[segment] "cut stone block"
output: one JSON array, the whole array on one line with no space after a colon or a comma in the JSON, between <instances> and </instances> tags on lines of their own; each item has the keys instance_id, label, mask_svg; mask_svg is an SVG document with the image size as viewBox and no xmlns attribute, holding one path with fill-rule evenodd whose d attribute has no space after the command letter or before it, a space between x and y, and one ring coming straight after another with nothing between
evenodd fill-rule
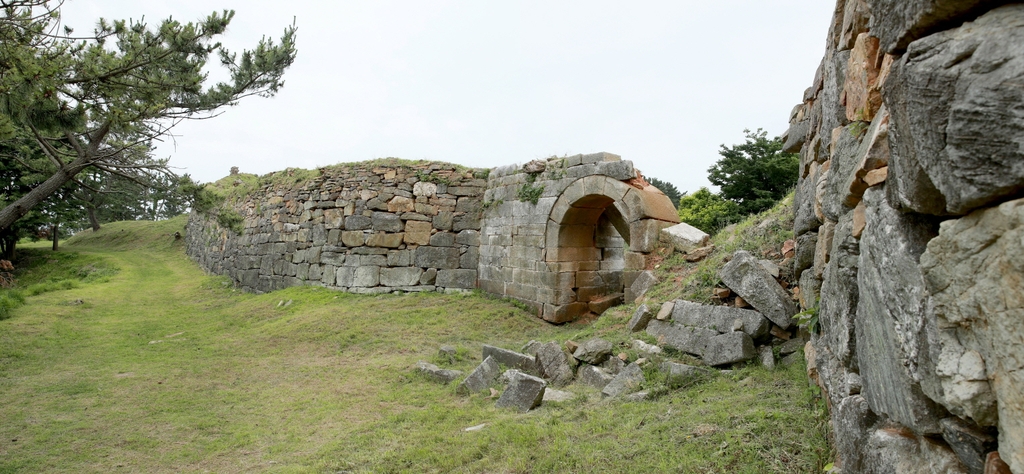
<instances>
[{"instance_id":1,"label":"cut stone block","mask_svg":"<svg viewBox=\"0 0 1024 474\"><path fill-rule=\"evenodd\" d=\"M685 253L706 246L710 239L708 234L686 223L682 223L660 230L665 240L671 242L675 251Z\"/></svg>"},{"instance_id":2,"label":"cut stone block","mask_svg":"<svg viewBox=\"0 0 1024 474\"><path fill-rule=\"evenodd\" d=\"M758 312L751 310L721 306L704 305L684 300L676 300L674 306L672 317L673 321L678 324L715 330L719 333L731 332L737 319L741 322L741 330L754 338L758 338L767 334L769 329L769 321Z\"/></svg>"},{"instance_id":3,"label":"cut stone block","mask_svg":"<svg viewBox=\"0 0 1024 474\"><path fill-rule=\"evenodd\" d=\"M496 402L495 406L498 408L511 408L521 413L525 413L534 408L540 405L543 399L547 383L543 379L522 373L517 373L513 377L509 385Z\"/></svg>"},{"instance_id":4,"label":"cut stone block","mask_svg":"<svg viewBox=\"0 0 1024 474\"><path fill-rule=\"evenodd\" d=\"M612 353L612 346L611 342L599 338L595 338L587 341L580 345L573 354L573 357L578 360L593 365L598 365L604 362Z\"/></svg>"},{"instance_id":5,"label":"cut stone block","mask_svg":"<svg viewBox=\"0 0 1024 474\"><path fill-rule=\"evenodd\" d=\"M770 320L780 327L786 329L792 325L792 316L798 312L795 304L788 294L751 254L745 251L737 251L730 262L723 266L719 273L720 277L725 284Z\"/></svg>"},{"instance_id":6,"label":"cut stone block","mask_svg":"<svg viewBox=\"0 0 1024 474\"><path fill-rule=\"evenodd\" d=\"M707 365L713 366L729 364L740 362L752 359L757 356L757 352L749 335L742 332L730 332L732 333L721 334L708 339L702 358Z\"/></svg>"},{"instance_id":7,"label":"cut stone block","mask_svg":"<svg viewBox=\"0 0 1024 474\"><path fill-rule=\"evenodd\" d=\"M509 350L484 344L482 350L482 358L492 358L497 362L507 367L514 368L533 375L542 375L536 363L535 357Z\"/></svg>"},{"instance_id":8,"label":"cut stone block","mask_svg":"<svg viewBox=\"0 0 1024 474\"><path fill-rule=\"evenodd\" d=\"M653 313L649 307L645 304L641 304L636 310L627 325L630 332L636 332L645 330L653 315Z\"/></svg>"},{"instance_id":9,"label":"cut stone block","mask_svg":"<svg viewBox=\"0 0 1024 474\"><path fill-rule=\"evenodd\" d=\"M637 391L646 380L640 367L637 363L632 363L627 366L606 385L602 391L602 398L612 398Z\"/></svg>"},{"instance_id":10,"label":"cut stone block","mask_svg":"<svg viewBox=\"0 0 1024 474\"><path fill-rule=\"evenodd\" d=\"M462 372L456 370L442 369L435 365L420 360L417 364L417 370L435 380L442 383L447 384L462 376Z\"/></svg>"},{"instance_id":11,"label":"cut stone block","mask_svg":"<svg viewBox=\"0 0 1024 474\"><path fill-rule=\"evenodd\" d=\"M466 395L486 390L496 380L500 373L500 368L498 363L493 357L488 357L478 366L457 386L456 391L459 394Z\"/></svg>"}]
</instances>

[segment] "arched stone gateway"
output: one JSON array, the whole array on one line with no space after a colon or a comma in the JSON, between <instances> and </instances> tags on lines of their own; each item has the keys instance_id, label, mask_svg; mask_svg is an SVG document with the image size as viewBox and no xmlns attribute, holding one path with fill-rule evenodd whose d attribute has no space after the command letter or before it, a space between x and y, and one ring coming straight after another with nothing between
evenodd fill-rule
<instances>
[{"instance_id":1,"label":"arched stone gateway","mask_svg":"<svg viewBox=\"0 0 1024 474\"><path fill-rule=\"evenodd\" d=\"M655 250L661 229L679 222L675 208L665 195L642 180L629 162L611 154L600 153L548 160L544 171L533 175L517 168L497 169L492 174L485 199L485 210L481 232L480 287L489 292L514 298L529 305L545 320L558 323L570 321L587 312L599 313L629 297L629 287L638 274L646 268L649 254ZM536 203L522 201L524 186L545 189Z\"/></svg>"}]
</instances>

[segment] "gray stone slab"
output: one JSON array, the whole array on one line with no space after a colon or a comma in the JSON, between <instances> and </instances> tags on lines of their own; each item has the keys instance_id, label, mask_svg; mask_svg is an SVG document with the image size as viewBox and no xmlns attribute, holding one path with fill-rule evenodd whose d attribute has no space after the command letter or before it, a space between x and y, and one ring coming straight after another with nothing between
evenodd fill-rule
<instances>
[{"instance_id":1,"label":"gray stone slab","mask_svg":"<svg viewBox=\"0 0 1024 474\"><path fill-rule=\"evenodd\" d=\"M415 260L416 266L423 268L446 269L458 269L460 254L459 249L454 247L442 248L426 246L420 246L415 251Z\"/></svg>"},{"instance_id":2,"label":"gray stone slab","mask_svg":"<svg viewBox=\"0 0 1024 474\"><path fill-rule=\"evenodd\" d=\"M608 383L601 392L603 398L612 398L638 391L646 380L640 367L636 363L632 363L627 366Z\"/></svg>"},{"instance_id":3,"label":"gray stone slab","mask_svg":"<svg viewBox=\"0 0 1024 474\"><path fill-rule=\"evenodd\" d=\"M570 365L569 358L558 343L550 342L533 346L527 351L535 354L536 362L540 369L542 377L549 381L553 386L564 386L571 382L574 376L573 367Z\"/></svg>"},{"instance_id":4,"label":"gray stone slab","mask_svg":"<svg viewBox=\"0 0 1024 474\"><path fill-rule=\"evenodd\" d=\"M648 326L646 332L657 339L660 345L666 346L684 352L698 356L703 356L707 342L711 338L718 335L718 331L702 328L684 326L662 321L652 320Z\"/></svg>"},{"instance_id":5,"label":"gray stone slab","mask_svg":"<svg viewBox=\"0 0 1024 474\"><path fill-rule=\"evenodd\" d=\"M460 394L466 395L486 390L496 380L500 373L499 363L493 357L486 357L484 361L473 370L456 388L456 392Z\"/></svg>"},{"instance_id":6,"label":"gray stone slab","mask_svg":"<svg viewBox=\"0 0 1024 474\"><path fill-rule=\"evenodd\" d=\"M735 323L738 319L742 324L742 331L754 338L758 338L767 334L769 329L769 321L757 311L723 306L705 305L683 300L675 300L672 316L674 322L681 325L711 329L721 333L732 332Z\"/></svg>"},{"instance_id":7,"label":"gray stone slab","mask_svg":"<svg viewBox=\"0 0 1024 474\"><path fill-rule=\"evenodd\" d=\"M707 365L714 366L736 363L752 359L758 356L752 340L748 334L738 331L716 335L708 340L702 358Z\"/></svg>"},{"instance_id":8,"label":"gray stone slab","mask_svg":"<svg viewBox=\"0 0 1024 474\"><path fill-rule=\"evenodd\" d=\"M647 325L654 315L653 311L645 304L640 304L636 310L627 325L628 330L631 332L638 332L646 329Z\"/></svg>"},{"instance_id":9,"label":"gray stone slab","mask_svg":"<svg viewBox=\"0 0 1024 474\"><path fill-rule=\"evenodd\" d=\"M509 385L496 402L495 406L498 408L511 408L521 413L525 413L534 408L540 405L544 397L547 383L543 379L523 373L517 373L513 377Z\"/></svg>"},{"instance_id":10,"label":"gray stone slab","mask_svg":"<svg viewBox=\"0 0 1024 474\"><path fill-rule=\"evenodd\" d=\"M573 357L579 361L594 365L598 365L604 362L612 353L612 344L608 341L598 338L593 338L581 344L573 354Z\"/></svg>"},{"instance_id":11,"label":"gray stone slab","mask_svg":"<svg viewBox=\"0 0 1024 474\"><path fill-rule=\"evenodd\" d=\"M516 369L532 375L540 376L541 372L536 363L535 357L509 350L484 344L482 349L483 359L492 358L498 363L510 368Z\"/></svg>"},{"instance_id":12,"label":"gray stone slab","mask_svg":"<svg viewBox=\"0 0 1024 474\"><path fill-rule=\"evenodd\" d=\"M398 267L396 268L380 268L380 284L384 286L393 287L418 286L423 270L417 267Z\"/></svg>"},{"instance_id":13,"label":"gray stone slab","mask_svg":"<svg viewBox=\"0 0 1024 474\"><path fill-rule=\"evenodd\" d=\"M417 364L417 370L426 375L432 379L442 383L447 384L457 379L463 375L461 371L446 369L442 369L435 365L420 360Z\"/></svg>"},{"instance_id":14,"label":"gray stone slab","mask_svg":"<svg viewBox=\"0 0 1024 474\"><path fill-rule=\"evenodd\" d=\"M471 289L476 288L477 274L477 270L460 269L454 270L439 270L437 274L436 286L448 288Z\"/></svg>"},{"instance_id":15,"label":"gray stone slab","mask_svg":"<svg viewBox=\"0 0 1024 474\"><path fill-rule=\"evenodd\" d=\"M600 367L587 364L584 364L579 367L577 374L577 379L579 383L599 389L602 389L615 377L606 370Z\"/></svg>"},{"instance_id":16,"label":"gray stone slab","mask_svg":"<svg viewBox=\"0 0 1024 474\"><path fill-rule=\"evenodd\" d=\"M1004 2L996 0L867 0L871 14L871 34L880 39L880 48L887 53L898 54L903 53L912 42L974 17L977 14Z\"/></svg>"}]
</instances>

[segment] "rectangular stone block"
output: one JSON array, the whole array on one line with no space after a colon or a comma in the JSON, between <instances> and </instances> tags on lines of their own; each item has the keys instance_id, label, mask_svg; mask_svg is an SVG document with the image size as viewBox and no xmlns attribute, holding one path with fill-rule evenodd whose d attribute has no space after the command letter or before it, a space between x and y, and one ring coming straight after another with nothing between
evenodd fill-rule
<instances>
[{"instance_id":1,"label":"rectangular stone block","mask_svg":"<svg viewBox=\"0 0 1024 474\"><path fill-rule=\"evenodd\" d=\"M402 287L415 286L419 285L423 270L417 267L399 267L397 268L382 268L380 271L380 284L384 286L393 287Z\"/></svg>"},{"instance_id":2,"label":"rectangular stone block","mask_svg":"<svg viewBox=\"0 0 1024 474\"><path fill-rule=\"evenodd\" d=\"M372 247L397 248L402 245L404 238L404 233L394 233L376 232L368 237L366 243L367 245Z\"/></svg>"},{"instance_id":3,"label":"rectangular stone block","mask_svg":"<svg viewBox=\"0 0 1024 474\"><path fill-rule=\"evenodd\" d=\"M436 286L447 288L454 288L471 289L476 288L477 270L459 269L457 270L439 270L437 275Z\"/></svg>"},{"instance_id":4,"label":"rectangular stone block","mask_svg":"<svg viewBox=\"0 0 1024 474\"><path fill-rule=\"evenodd\" d=\"M420 247L415 250L416 254L415 261L417 266L423 268L450 269L455 269L459 267L460 252L458 248L449 247L445 248L429 247Z\"/></svg>"},{"instance_id":5,"label":"rectangular stone block","mask_svg":"<svg viewBox=\"0 0 1024 474\"><path fill-rule=\"evenodd\" d=\"M430 222L414 221L407 221L405 225L405 244L421 245L425 245L429 244L430 237L433 227Z\"/></svg>"}]
</instances>

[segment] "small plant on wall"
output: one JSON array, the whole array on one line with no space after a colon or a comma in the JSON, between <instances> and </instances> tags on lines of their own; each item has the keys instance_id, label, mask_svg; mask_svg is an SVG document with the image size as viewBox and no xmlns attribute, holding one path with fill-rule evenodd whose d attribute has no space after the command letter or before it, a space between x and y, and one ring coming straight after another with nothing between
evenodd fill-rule
<instances>
[{"instance_id":1,"label":"small plant on wall","mask_svg":"<svg viewBox=\"0 0 1024 474\"><path fill-rule=\"evenodd\" d=\"M544 185L535 185L537 174L532 173L527 175L526 181L520 188L517 194L518 199L522 201L529 202L536 205L544 191Z\"/></svg>"}]
</instances>

